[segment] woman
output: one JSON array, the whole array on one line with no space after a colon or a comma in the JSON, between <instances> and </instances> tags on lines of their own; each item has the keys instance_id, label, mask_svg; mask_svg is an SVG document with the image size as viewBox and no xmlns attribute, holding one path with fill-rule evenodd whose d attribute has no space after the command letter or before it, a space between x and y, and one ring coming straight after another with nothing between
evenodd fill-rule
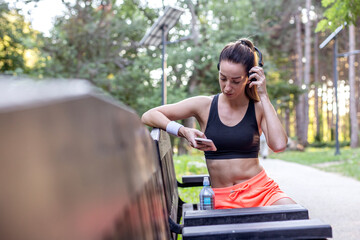
<instances>
[{"instance_id":1,"label":"woman","mask_svg":"<svg viewBox=\"0 0 360 240\"><path fill-rule=\"evenodd\" d=\"M177 103L160 106L152 109L143 114L142 122L150 126L165 129L170 133L187 139L191 146L205 152L206 161L211 180L212 187L215 193L215 209L226 208L251 207L286 204L294 204L295 202L279 189L278 185L270 178L266 174L258 159L259 146L261 132L265 134L268 145L274 152L280 152L286 148L287 140L286 134L269 99L266 88L266 80L263 69L256 64L257 57L253 43L247 39L241 39L225 46L220 55L218 67L219 71L219 82L221 93L214 96L199 96L186 99ZM174 121L194 116L199 123L201 130L185 127ZM195 141L195 137L207 138L213 140L217 150Z\"/></svg>"}]
</instances>

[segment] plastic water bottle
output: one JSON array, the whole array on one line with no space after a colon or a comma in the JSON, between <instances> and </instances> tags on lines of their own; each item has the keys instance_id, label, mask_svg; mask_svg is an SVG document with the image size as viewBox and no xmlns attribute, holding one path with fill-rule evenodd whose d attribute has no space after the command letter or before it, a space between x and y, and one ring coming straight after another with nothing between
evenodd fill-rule
<instances>
[{"instance_id":1,"label":"plastic water bottle","mask_svg":"<svg viewBox=\"0 0 360 240\"><path fill-rule=\"evenodd\" d=\"M204 177L203 183L203 187L199 195L200 199L200 210L207 210L214 209L214 193L210 186L209 178L208 177Z\"/></svg>"}]
</instances>

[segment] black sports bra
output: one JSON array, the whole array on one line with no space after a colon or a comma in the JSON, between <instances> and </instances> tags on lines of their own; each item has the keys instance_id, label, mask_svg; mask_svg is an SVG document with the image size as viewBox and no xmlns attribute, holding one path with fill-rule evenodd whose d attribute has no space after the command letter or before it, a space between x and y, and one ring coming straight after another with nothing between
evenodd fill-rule
<instances>
[{"instance_id":1,"label":"black sports bra","mask_svg":"<svg viewBox=\"0 0 360 240\"><path fill-rule=\"evenodd\" d=\"M217 151L205 151L205 159L221 159L244 158L257 158L258 156L260 140L259 132L256 118L254 101L250 99L247 110L244 117L237 125L230 127L223 124L219 118L218 109L218 102L219 94L214 96L212 101L208 120L205 132L206 137L213 140L214 143L217 148Z\"/></svg>"}]
</instances>

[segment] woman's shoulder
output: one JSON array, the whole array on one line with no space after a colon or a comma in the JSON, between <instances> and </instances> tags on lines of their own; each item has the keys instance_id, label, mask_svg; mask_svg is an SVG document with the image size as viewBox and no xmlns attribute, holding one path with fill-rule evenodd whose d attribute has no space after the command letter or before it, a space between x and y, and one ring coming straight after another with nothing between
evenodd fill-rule
<instances>
[{"instance_id":1,"label":"woman's shoulder","mask_svg":"<svg viewBox=\"0 0 360 240\"><path fill-rule=\"evenodd\" d=\"M194 116L196 117L200 124L200 126L204 127L206 124L209 113L213 99L214 99L214 95L208 96L207 96L201 95L203 96L199 96L193 97L193 101L191 105L193 106Z\"/></svg>"},{"instance_id":2,"label":"woman's shoulder","mask_svg":"<svg viewBox=\"0 0 360 240\"><path fill-rule=\"evenodd\" d=\"M201 115L202 112L207 111L207 109L209 109L211 104L214 97L215 96L211 96L199 95L201 96L197 96L191 97L185 100L186 102L186 106L188 106L191 110L192 108L193 113L196 113L197 115Z\"/></svg>"}]
</instances>

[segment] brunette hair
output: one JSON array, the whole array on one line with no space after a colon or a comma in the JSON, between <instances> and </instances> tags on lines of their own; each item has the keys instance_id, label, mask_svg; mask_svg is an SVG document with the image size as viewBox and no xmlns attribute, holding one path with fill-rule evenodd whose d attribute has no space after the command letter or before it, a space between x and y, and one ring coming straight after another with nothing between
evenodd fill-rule
<instances>
[{"instance_id":1,"label":"brunette hair","mask_svg":"<svg viewBox=\"0 0 360 240\"><path fill-rule=\"evenodd\" d=\"M229 61L229 62L242 64L245 68L248 74L251 68L257 65L258 56L255 52L255 48L253 43L248 39L242 38L235 42L231 42L226 45L221 52L219 57L218 70L220 69L220 65L221 61ZM245 88L245 93L247 97L257 102L260 100L258 95L256 86L252 86L250 89L248 83Z\"/></svg>"}]
</instances>

